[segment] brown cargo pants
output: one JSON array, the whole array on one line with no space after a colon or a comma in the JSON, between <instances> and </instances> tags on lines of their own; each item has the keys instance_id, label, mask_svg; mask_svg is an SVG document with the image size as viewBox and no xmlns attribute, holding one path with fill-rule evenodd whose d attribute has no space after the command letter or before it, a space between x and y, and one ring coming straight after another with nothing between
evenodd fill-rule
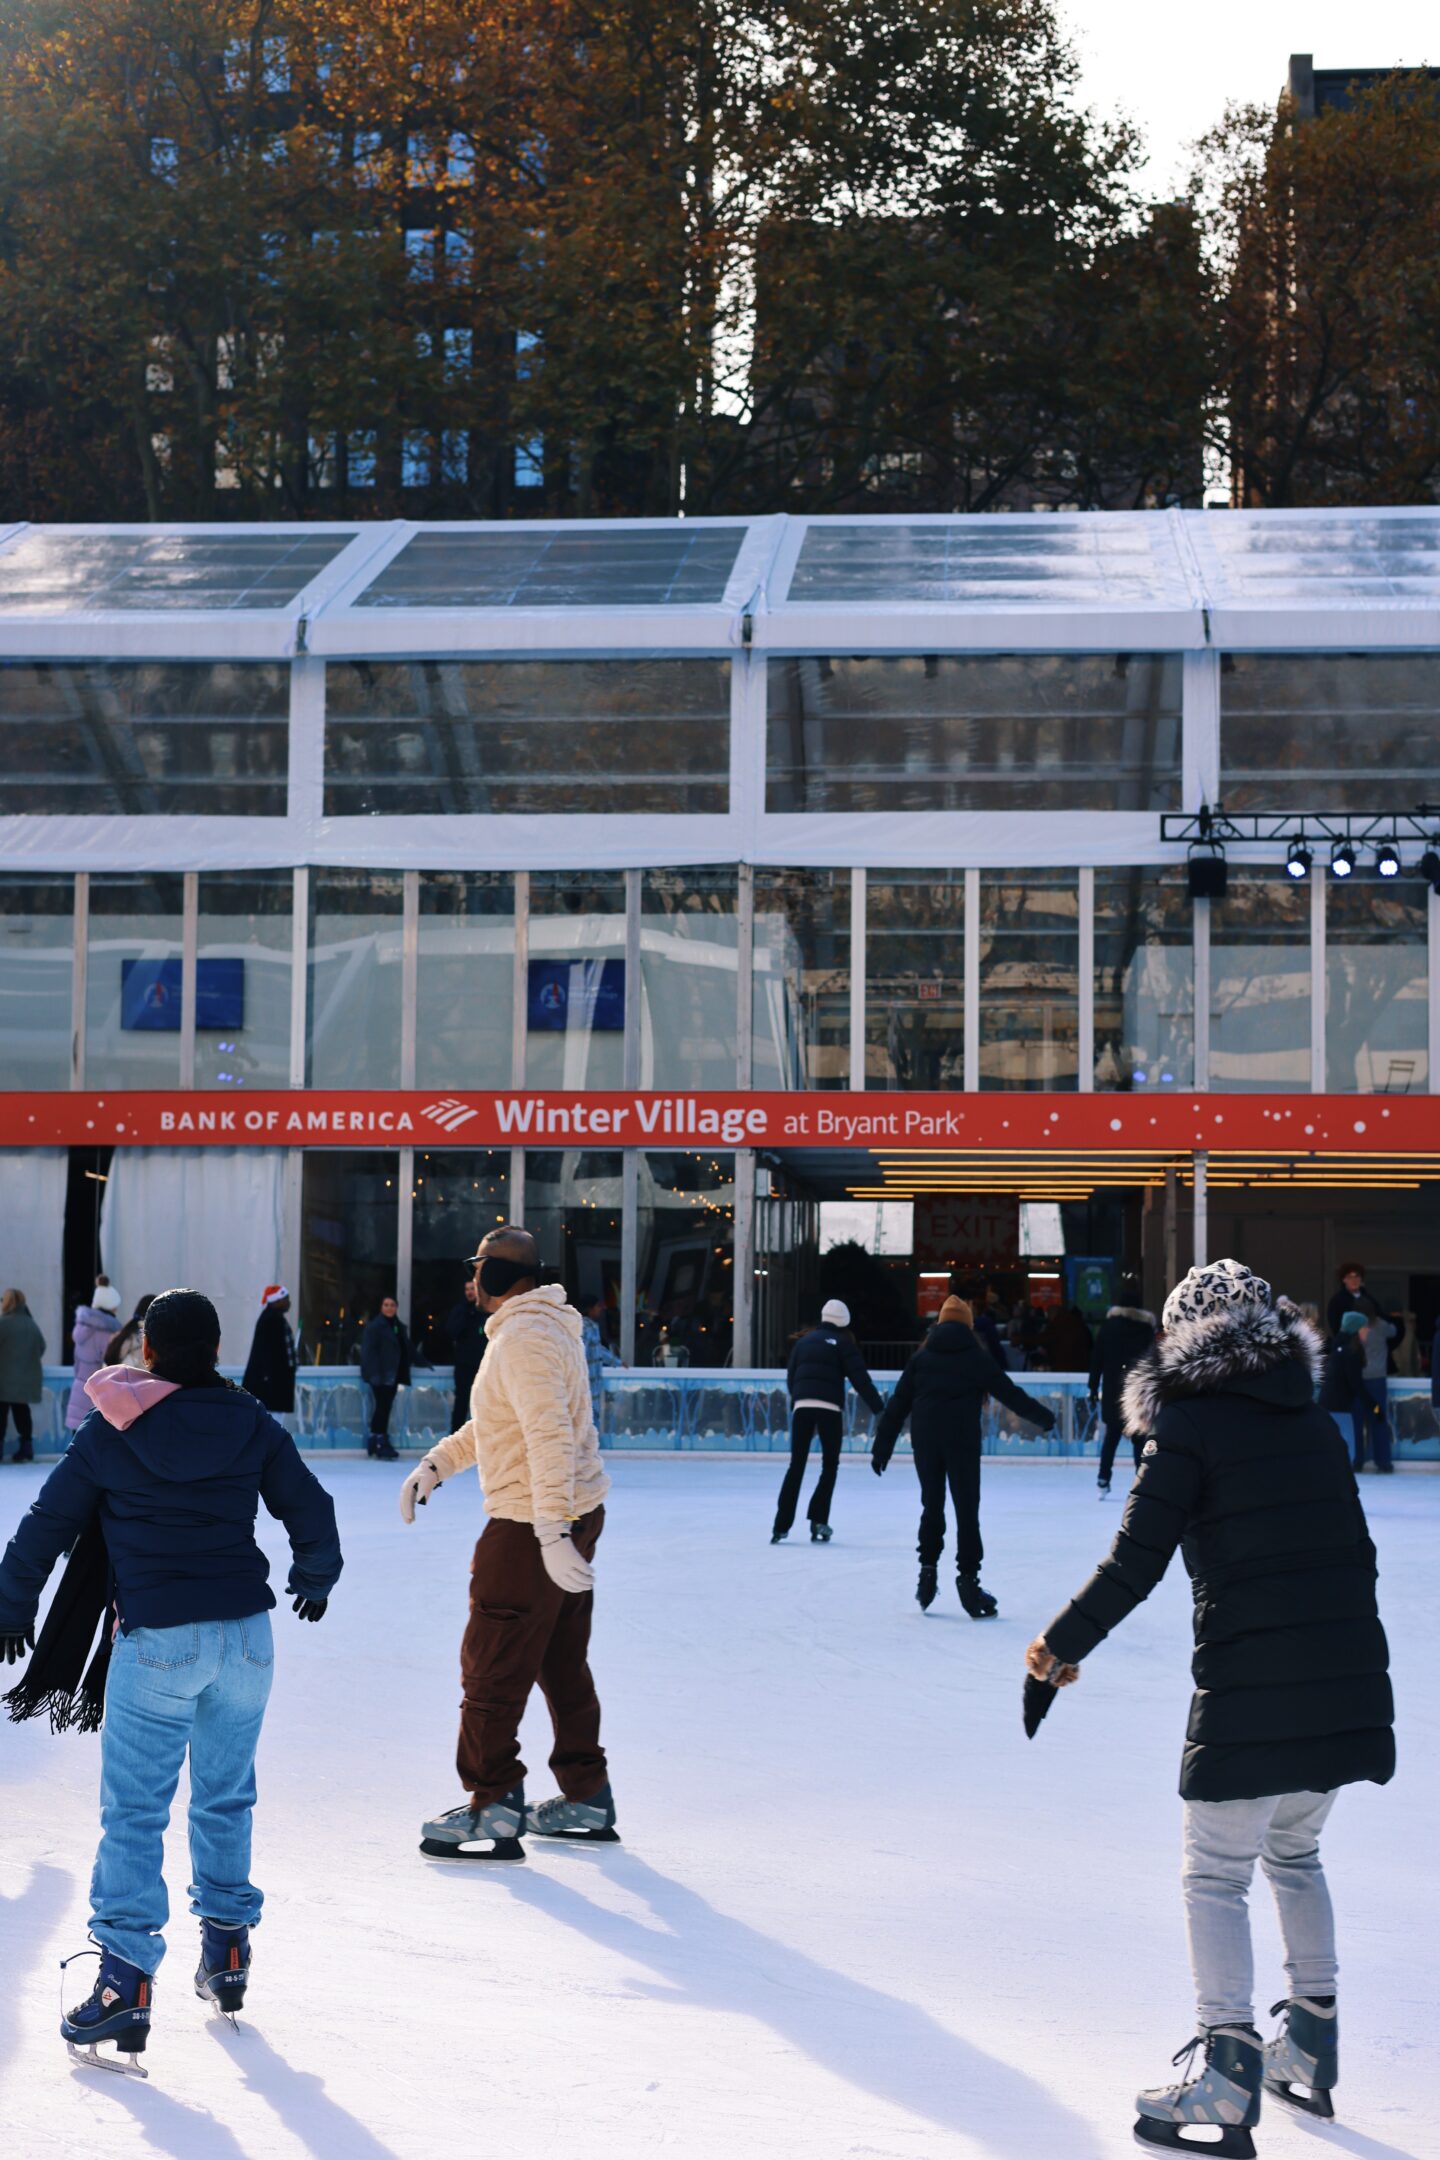
<instances>
[{"instance_id":1,"label":"brown cargo pants","mask_svg":"<svg viewBox=\"0 0 1440 2160\"><path fill-rule=\"evenodd\" d=\"M592 1797L608 1781L607 1761L599 1742L600 1707L587 1661L594 1593L563 1593L547 1575L534 1529L530 1524L491 1518L477 1544L472 1568L470 1614L461 1647L462 1700L457 1762L460 1781L478 1808L504 1796L526 1775L518 1750L518 1729L531 1689L539 1682L556 1736L549 1762L563 1796L578 1802ZM586 1560L592 1559L604 1524L604 1508L598 1507L572 1525L572 1540Z\"/></svg>"}]
</instances>

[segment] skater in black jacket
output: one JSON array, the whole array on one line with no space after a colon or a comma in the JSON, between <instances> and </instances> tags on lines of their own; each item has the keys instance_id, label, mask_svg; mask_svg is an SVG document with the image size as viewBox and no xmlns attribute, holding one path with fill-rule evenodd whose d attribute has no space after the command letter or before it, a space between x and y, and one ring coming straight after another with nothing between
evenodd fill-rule
<instances>
[{"instance_id":1,"label":"skater in black jacket","mask_svg":"<svg viewBox=\"0 0 1440 2160\"><path fill-rule=\"evenodd\" d=\"M812 1542L828 1542L832 1534L829 1518L843 1438L843 1410L847 1380L877 1418L884 1406L849 1328L851 1314L843 1301L834 1298L823 1305L820 1325L800 1336L792 1348L786 1377L791 1406L791 1458L781 1486L771 1537L772 1544L783 1542L792 1526L812 1440L818 1437L822 1452L822 1470L808 1508Z\"/></svg>"},{"instance_id":2,"label":"skater in black jacket","mask_svg":"<svg viewBox=\"0 0 1440 2160\"><path fill-rule=\"evenodd\" d=\"M1319 1835L1342 1784L1389 1781L1395 1762L1387 1646L1376 1607L1376 1559L1347 1451L1331 1416L1315 1403L1321 1341L1292 1305L1273 1306L1269 1285L1231 1259L1191 1271L1165 1303L1161 1344L1130 1374L1124 1408L1135 1429L1151 1432L1117 1539L1093 1577L1026 1652L1031 1676L1063 1687L1079 1677L1079 1663L1151 1591L1180 1547L1195 1596L1194 1693L1179 1784L1186 1806L1183 1884L1205 2066L1196 2079L1139 2096L1136 2133L1143 2144L1251 2156L1263 2087L1313 2114L1329 2116L1338 2067L1334 1923L1319 1854ZM1276 1895L1289 1988L1282 2031L1266 2048L1255 2029L1247 1896L1257 1858ZM1184 2133L1203 2123L1224 2131L1202 2147Z\"/></svg>"},{"instance_id":3,"label":"skater in black jacket","mask_svg":"<svg viewBox=\"0 0 1440 2160\"><path fill-rule=\"evenodd\" d=\"M1128 1277L1120 1284L1121 1301L1109 1309L1095 1339L1089 1378L1089 1397L1093 1406L1098 1396L1104 1430L1098 1473L1099 1490L1103 1498L1110 1491L1114 1459L1125 1430L1122 1403L1125 1380L1133 1366L1153 1347L1157 1335L1154 1314L1139 1306L1139 1283ZM1145 1433L1130 1433L1136 1471L1139 1471Z\"/></svg>"},{"instance_id":4,"label":"skater in black jacket","mask_svg":"<svg viewBox=\"0 0 1440 2160\"><path fill-rule=\"evenodd\" d=\"M923 1611L934 1601L945 1531L945 1490L948 1481L955 1512L958 1596L965 1611L975 1620L995 1616L999 1605L978 1581L983 1552L979 1524L982 1409L991 1394L1017 1416L1047 1432L1055 1428L1055 1414L1016 1385L983 1348L973 1328L971 1306L952 1295L944 1300L937 1325L907 1366L877 1425L872 1448L872 1470L883 1475L907 1417L911 1426L913 1456L922 1496L917 1597Z\"/></svg>"}]
</instances>

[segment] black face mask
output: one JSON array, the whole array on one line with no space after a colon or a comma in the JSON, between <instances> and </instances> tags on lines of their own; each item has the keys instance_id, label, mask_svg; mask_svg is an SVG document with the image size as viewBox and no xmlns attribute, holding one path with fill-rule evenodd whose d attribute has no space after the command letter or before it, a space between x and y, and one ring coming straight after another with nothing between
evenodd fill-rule
<instances>
[{"instance_id":1,"label":"black face mask","mask_svg":"<svg viewBox=\"0 0 1440 2160\"><path fill-rule=\"evenodd\" d=\"M524 1264L493 1255L486 1258L481 1264L479 1276L479 1287L486 1296L498 1298L513 1290L522 1282L539 1282L539 1271L534 1264Z\"/></svg>"}]
</instances>

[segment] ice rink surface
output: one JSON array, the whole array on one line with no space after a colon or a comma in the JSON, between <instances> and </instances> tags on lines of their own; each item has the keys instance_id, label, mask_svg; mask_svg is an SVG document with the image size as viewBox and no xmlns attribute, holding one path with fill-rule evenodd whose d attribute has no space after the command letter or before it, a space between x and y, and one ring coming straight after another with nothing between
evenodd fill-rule
<instances>
[{"instance_id":1,"label":"ice rink surface","mask_svg":"<svg viewBox=\"0 0 1440 2160\"><path fill-rule=\"evenodd\" d=\"M599 1561L595 1653L624 1846L557 1849L532 1840L526 1865L492 1869L427 1861L415 1851L421 1817L459 1800L451 1765L469 1552L482 1520L474 1481L450 1484L406 1531L395 1508L403 1466L330 1464L348 1566L319 1627L277 1613L277 1681L261 1750L255 1876L268 1895L249 2002L235 2033L192 1996L197 1929L185 1910L184 1780L166 1862L175 1912L143 2083L70 2070L57 2030L61 1956L84 1947L99 1765L96 1739L0 1726L0 2151L10 2160L420 2160L503 2153L566 2160L1099 2160L1131 2152L1132 2092L1163 2081L1193 2019L1178 1894L1178 1761L1188 1696L1188 1595L1181 1567L1107 1645L1029 1744L1019 1720L1022 1648L1097 1560L1120 1518L1083 1465L990 1464L984 1478L985 1578L1002 1616L978 1625L961 1615L947 1571L929 1617L913 1604L916 1489L908 1461L877 1482L862 1461L844 1466L831 1547L766 1542L779 1460L619 1462ZM1258 2137L1269 2160L1332 2152L1378 2160L1431 2160L1440 2153L1437 1676L1440 1477L1361 1481L1379 1549L1400 1714L1397 1781L1347 1790L1325 1837L1341 1930L1342 2122L1325 2132L1270 2107ZM1255 1898L1260 2022L1284 1983L1264 1884ZM0 1471L0 1535L7 1538L44 1472ZM532 1797L551 1792L543 1707L525 1725ZM66 1974L67 2003L89 1991L89 1963ZM266 1549L280 1563L284 1540L265 1518Z\"/></svg>"}]
</instances>

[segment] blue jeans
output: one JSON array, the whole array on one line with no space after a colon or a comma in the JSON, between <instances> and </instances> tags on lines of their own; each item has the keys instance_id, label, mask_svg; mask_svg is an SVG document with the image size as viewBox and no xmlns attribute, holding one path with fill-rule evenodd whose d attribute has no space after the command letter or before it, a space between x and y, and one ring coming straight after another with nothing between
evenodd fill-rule
<instances>
[{"instance_id":1,"label":"blue jeans","mask_svg":"<svg viewBox=\"0 0 1440 2160\"><path fill-rule=\"evenodd\" d=\"M1388 1390L1386 1378L1361 1380L1361 1393L1355 1399L1351 1412L1354 1435L1354 1464L1357 1470L1365 1458L1367 1433L1372 1459L1378 1468L1387 1468L1391 1461L1391 1436L1388 1418Z\"/></svg>"},{"instance_id":2,"label":"blue jeans","mask_svg":"<svg viewBox=\"0 0 1440 2160\"><path fill-rule=\"evenodd\" d=\"M189 1887L191 1912L229 1926L256 1924L263 1896L249 1880L255 1753L272 1679L273 1647L269 1612L244 1618L135 1629L116 1638L108 1676L101 1748L101 1839L91 1880L92 1933L99 1943L148 1974L154 1975L166 1951L162 1933L170 1910L162 1872L164 1836L182 1764L189 1750L191 1792L188 1825L193 1880Z\"/></svg>"}]
</instances>

